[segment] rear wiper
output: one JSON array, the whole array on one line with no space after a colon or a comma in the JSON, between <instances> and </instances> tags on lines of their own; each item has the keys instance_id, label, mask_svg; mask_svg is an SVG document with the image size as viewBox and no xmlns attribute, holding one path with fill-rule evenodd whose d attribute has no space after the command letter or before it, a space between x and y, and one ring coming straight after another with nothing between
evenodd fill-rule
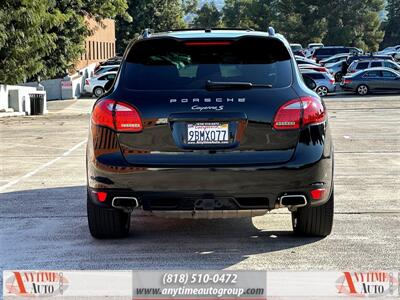
<instances>
[{"instance_id":1,"label":"rear wiper","mask_svg":"<svg viewBox=\"0 0 400 300\"><path fill-rule=\"evenodd\" d=\"M206 89L209 90L231 90L242 89L263 88L272 88L272 85L268 84L255 84L248 82L215 82L208 80L206 83Z\"/></svg>"}]
</instances>

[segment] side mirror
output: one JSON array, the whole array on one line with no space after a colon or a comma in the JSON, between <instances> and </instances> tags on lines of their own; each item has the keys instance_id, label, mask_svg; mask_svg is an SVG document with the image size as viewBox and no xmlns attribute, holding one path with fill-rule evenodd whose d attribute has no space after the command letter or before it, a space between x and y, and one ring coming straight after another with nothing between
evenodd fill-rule
<instances>
[{"instance_id":1,"label":"side mirror","mask_svg":"<svg viewBox=\"0 0 400 300\"><path fill-rule=\"evenodd\" d=\"M113 84L114 80L112 79L110 80L108 80L104 87L104 89L106 92L110 90Z\"/></svg>"},{"instance_id":2,"label":"side mirror","mask_svg":"<svg viewBox=\"0 0 400 300\"><path fill-rule=\"evenodd\" d=\"M303 74L303 78L306 85L309 89L314 90L317 86L316 82L311 78L307 76L304 76Z\"/></svg>"}]
</instances>

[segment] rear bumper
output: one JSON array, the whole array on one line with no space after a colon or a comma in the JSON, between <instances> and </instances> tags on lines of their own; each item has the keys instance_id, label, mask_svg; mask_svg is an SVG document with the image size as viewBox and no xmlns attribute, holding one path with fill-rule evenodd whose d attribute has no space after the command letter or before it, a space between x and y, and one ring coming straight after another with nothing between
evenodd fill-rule
<instances>
[{"instance_id":1,"label":"rear bumper","mask_svg":"<svg viewBox=\"0 0 400 300\"><path fill-rule=\"evenodd\" d=\"M135 166L127 163L119 151L113 153L113 160L104 160L99 156L95 157L89 143L88 152L88 166L87 164L89 194L93 194L97 191L107 191L108 195L107 201L100 203L93 197L93 203L110 207L113 196L127 196L137 198L144 210L192 210L199 199L215 199L214 203L223 202L219 207L211 207L211 209L273 209L282 195L289 194L306 196L308 205L317 206L326 202L329 198L332 189L333 169L333 151L329 133L322 138L317 140L313 139L301 138L293 156L289 161L283 164L264 164L255 166L229 167L152 167ZM311 200L310 191L321 187L326 190L325 195L320 201Z\"/></svg>"}]
</instances>

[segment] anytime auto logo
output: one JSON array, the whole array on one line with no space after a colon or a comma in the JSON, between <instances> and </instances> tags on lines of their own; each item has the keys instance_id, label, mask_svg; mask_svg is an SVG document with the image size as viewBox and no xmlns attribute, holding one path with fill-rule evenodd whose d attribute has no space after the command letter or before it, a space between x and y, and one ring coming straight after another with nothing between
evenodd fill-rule
<instances>
[{"instance_id":1,"label":"anytime auto logo","mask_svg":"<svg viewBox=\"0 0 400 300\"><path fill-rule=\"evenodd\" d=\"M338 293L348 296L369 297L389 295L399 295L399 279L400 273L384 272L377 271L379 272L343 272L343 275L338 278L336 282L336 285Z\"/></svg>"},{"instance_id":2,"label":"anytime auto logo","mask_svg":"<svg viewBox=\"0 0 400 300\"><path fill-rule=\"evenodd\" d=\"M62 295L67 288L69 283L67 279L62 272L46 271L31 271L27 272L19 271L14 271L5 281L5 287L7 295L25 296L38 297L47 296Z\"/></svg>"}]
</instances>

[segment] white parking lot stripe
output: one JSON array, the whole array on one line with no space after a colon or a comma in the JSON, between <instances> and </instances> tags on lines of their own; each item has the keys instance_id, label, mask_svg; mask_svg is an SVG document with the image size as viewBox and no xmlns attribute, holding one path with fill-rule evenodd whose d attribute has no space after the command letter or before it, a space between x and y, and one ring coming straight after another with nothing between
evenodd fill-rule
<instances>
[{"instance_id":1,"label":"white parking lot stripe","mask_svg":"<svg viewBox=\"0 0 400 300\"><path fill-rule=\"evenodd\" d=\"M80 147L88 141L85 139L74 146L65 152L60 156L59 156L52 160L42 165L30 172L29 172L22 176L11 181L4 185L0 187L0 192L1 192L25 179L26 179L34 175L40 171L44 169L53 164L64 157L68 156L72 152Z\"/></svg>"}]
</instances>

